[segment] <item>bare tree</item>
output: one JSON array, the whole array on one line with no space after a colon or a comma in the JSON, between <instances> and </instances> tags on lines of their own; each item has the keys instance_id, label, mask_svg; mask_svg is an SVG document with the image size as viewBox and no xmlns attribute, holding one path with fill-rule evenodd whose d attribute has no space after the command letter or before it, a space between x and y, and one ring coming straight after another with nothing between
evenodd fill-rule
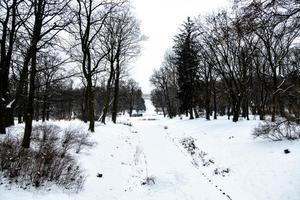
<instances>
[{"instance_id":1,"label":"bare tree","mask_svg":"<svg viewBox=\"0 0 300 200\"><path fill-rule=\"evenodd\" d=\"M176 97L177 97L177 92L178 88L177 84L176 67L174 63L174 56L172 52L171 51L167 51L165 55L164 62L163 60L162 67L158 70L154 70L154 72L150 79L150 82L157 88L156 92L152 93L153 98L156 98L157 103L164 105L165 104L167 111L168 116L171 118L175 117L178 112L179 108L179 103ZM157 98L157 93L161 93L162 97L161 98ZM164 106L160 106L164 113Z\"/></svg>"},{"instance_id":2,"label":"bare tree","mask_svg":"<svg viewBox=\"0 0 300 200\"><path fill-rule=\"evenodd\" d=\"M37 70L37 55L40 50L44 48L48 45L52 45L53 40L58 37L58 34L71 22L68 19L68 6L70 1L60 0L53 0L49 1L45 0L33 0L28 2L28 8L32 13L31 17L28 21L28 23L24 24L24 30L26 30L28 35L30 39L27 47L26 48L20 78L20 82L17 89L16 94L16 98L15 102L18 104L24 87L24 81L29 73L30 76L29 81L29 89L27 103L26 107L25 124L25 130L22 145L25 148L29 148L30 144L30 138L32 130L33 108L35 89L35 81Z\"/></svg>"},{"instance_id":3,"label":"bare tree","mask_svg":"<svg viewBox=\"0 0 300 200\"><path fill-rule=\"evenodd\" d=\"M23 2L21 1L13 0L9 1L5 1L1 0L0 3L0 12L4 14L0 18L1 27L0 32L1 30L0 49L0 114L1 112L0 121L0 134L5 133L5 127L13 124L13 117L11 107L11 102L9 102L10 97L9 84L9 73L11 66L11 64L15 42L18 30L22 22L20 17L18 17L18 6Z\"/></svg>"},{"instance_id":4,"label":"bare tree","mask_svg":"<svg viewBox=\"0 0 300 200\"><path fill-rule=\"evenodd\" d=\"M81 0L77 0L77 6L75 6L74 11L75 22L71 32L74 36L75 40L79 40L79 49L80 54L77 58L81 65L82 72L86 83L86 91L85 98L88 116L89 123L89 131L94 132L95 123L94 108L94 87L93 80L98 72L99 74L100 67L104 59L109 53L112 49L106 49L103 52L101 37L101 33L103 28L110 13L114 11L114 9L122 3L118 1L115 2L109 1Z\"/></svg>"},{"instance_id":5,"label":"bare tree","mask_svg":"<svg viewBox=\"0 0 300 200\"><path fill-rule=\"evenodd\" d=\"M120 86L121 73L126 71L127 63L131 61L135 57L139 54L140 50L139 44L142 39L140 33L139 23L136 18L135 18L127 7L124 7L122 12L119 13L116 19L117 20L116 41L117 46L116 55L116 63L115 72L114 91L112 109L112 120L115 124L116 121L118 110L119 88Z\"/></svg>"},{"instance_id":6,"label":"bare tree","mask_svg":"<svg viewBox=\"0 0 300 200\"><path fill-rule=\"evenodd\" d=\"M252 30L258 37L260 40L263 48L260 49L260 52L267 62L267 66L270 70L272 78L272 121L275 121L275 116L277 111L277 105L282 105L282 99L280 98L280 94L287 89L282 87L286 79L282 72L284 60L289 52L291 46L300 33L299 20L299 3L295 3L297 7L294 7L280 1L272 3L267 1L263 3L252 2L247 8L245 15L249 18L249 23ZM284 116L284 108L279 108L281 115Z\"/></svg>"}]
</instances>

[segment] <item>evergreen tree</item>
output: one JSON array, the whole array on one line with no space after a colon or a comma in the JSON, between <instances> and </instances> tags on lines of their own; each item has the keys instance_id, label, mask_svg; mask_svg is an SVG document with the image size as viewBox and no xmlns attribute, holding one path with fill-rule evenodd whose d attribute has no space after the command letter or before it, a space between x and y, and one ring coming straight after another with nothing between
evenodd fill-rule
<instances>
[{"instance_id":1,"label":"evergreen tree","mask_svg":"<svg viewBox=\"0 0 300 200\"><path fill-rule=\"evenodd\" d=\"M185 113L190 115L190 119L194 119L193 113L193 109L194 105L195 95L198 77L197 76L197 69L199 62L197 54L198 54L197 45L197 36L196 27L193 21L189 17L183 25L183 27L178 35L176 35L174 40L175 44L173 48L175 53L175 57L176 61L175 62L177 70L178 76L177 80L178 82L179 89L178 93L178 97L180 101L180 112Z\"/></svg>"}]
</instances>

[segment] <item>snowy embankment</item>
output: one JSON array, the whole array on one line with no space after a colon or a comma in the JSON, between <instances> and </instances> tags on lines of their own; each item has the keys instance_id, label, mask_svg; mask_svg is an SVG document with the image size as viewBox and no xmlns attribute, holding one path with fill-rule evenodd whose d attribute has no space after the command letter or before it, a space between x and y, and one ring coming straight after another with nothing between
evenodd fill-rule
<instances>
[{"instance_id":1,"label":"snowy embankment","mask_svg":"<svg viewBox=\"0 0 300 200\"><path fill-rule=\"evenodd\" d=\"M170 120L157 116L147 101L149 110L143 117L130 118L121 116L117 125L110 123L106 125L97 124L96 131L91 138L96 144L90 149L86 149L81 154L76 155L87 176L83 191L76 193L72 193L53 188L49 191L38 189L22 190L15 187L0 186L0 199L13 200L29 200L33 199L46 200L86 200L103 199L108 200L112 199L123 200L164 200L168 199L173 200L179 199L200 200L204 199L263 200L269 199L274 200L293 200L300 199L300 141L287 141L275 142L253 138L251 134L252 130L259 122L258 120L242 121L234 123L224 118L208 121L203 119L191 120L177 118ZM78 121L67 122L53 122L61 127L74 126L87 126ZM288 149L292 152L284 155L284 149ZM190 144L190 150L182 144ZM181 142L186 138L187 143Z\"/></svg>"}]
</instances>

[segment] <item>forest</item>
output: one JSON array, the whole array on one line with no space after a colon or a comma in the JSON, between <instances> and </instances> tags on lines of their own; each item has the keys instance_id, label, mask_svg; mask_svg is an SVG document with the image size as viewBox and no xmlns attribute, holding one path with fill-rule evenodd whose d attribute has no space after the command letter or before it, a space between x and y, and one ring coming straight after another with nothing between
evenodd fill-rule
<instances>
[{"instance_id":1,"label":"forest","mask_svg":"<svg viewBox=\"0 0 300 200\"><path fill-rule=\"evenodd\" d=\"M95 120L101 117L101 122L105 123L107 114L112 112L112 119L115 123L118 112L129 110L131 114L134 108L145 110L140 86L128 74L129 63L140 53L140 43L143 39L140 30L138 21L130 10L130 4L126 0L116 1L107 1L83 0L76 1L40 0L36 1L18 0L9 1L1 1L1 27L0 114L0 132L5 135L5 128L14 124L14 118L18 117L18 123L25 122L24 139L22 145L27 149L30 145L30 138L33 120L66 119L78 118L89 123L89 131L94 132Z\"/></svg>"},{"instance_id":2,"label":"forest","mask_svg":"<svg viewBox=\"0 0 300 200\"><path fill-rule=\"evenodd\" d=\"M123 200L164 200L169 199L208 200L245 200L298 200L300 196L300 161L300 2L296 0L201 0L195 1L163 0L0 0L0 199L11 200L28 200L32 199L51 200L67 199L74 200L114 199ZM134 68L142 68L136 74Z\"/></svg>"},{"instance_id":3,"label":"forest","mask_svg":"<svg viewBox=\"0 0 300 200\"><path fill-rule=\"evenodd\" d=\"M267 114L272 115L272 122L277 114L282 117L293 115L299 119L299 45L296 40L299 36L299 18L293 4L288 1L282 1L281 4L263 4L255 1L246 7L241 7L237 4L233 14L223 11L216 14L193 19L189 18L182 26L180 32L175 37L175 46L166 52L162 67L153 73L151 80L156 89L152 91L151 97L156 106L171 118L177 114L188 113L191 119L199 116L198 111L205 111L205 116L208 120L213 111L215 119L217 114L233 116L233 122L237 121L240 114L244 117L248 117L249 113L256 114L263 120Z\"/></svg>"},{"instance_id":4,"label":"forest","mask_svg":"<svg viewBox=\"0 0 300 200\"><path fill-rule=\"evenodd\" d=\"M151 99L157 109L170 118L183 114L192 119L204 116L207 120L216 119L218 115L222 116L227 115L229 120L232 115L232 121L237 122L240 116L249 120L249 115L258 115L260 120L265 120L267 116L271 116L271 121L275 122L276 118L285 119L299 125L300 109L300 69L299 62L300 56L299 35L300 31L299 14L299 3L295 1L253 1L247 4L243 1L235 1L232 10L225 10L206 16L201 16L187 19L182 25L179 32L174 38L174 46L166 51L164 59L160 68L154 71L150 81L155 88L151 93ZM280 120L279 124L284 123Z\"/></svg>"}]
</instances>

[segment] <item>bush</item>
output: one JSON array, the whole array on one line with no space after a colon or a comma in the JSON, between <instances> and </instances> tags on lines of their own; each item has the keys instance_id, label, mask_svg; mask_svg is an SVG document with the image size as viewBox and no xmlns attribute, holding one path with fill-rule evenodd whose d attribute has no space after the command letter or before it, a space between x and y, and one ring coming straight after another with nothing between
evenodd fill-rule
<instances>
[{"instance_id":1,"label":"bush","mask_svg":"<svg viewBox=\"0 0 300 200\"><path fill-rule=\"evenodd\" d=\"M65 151L66 152L67 152L72 149L75 149L75 152L79 154L83 147L90 147L94 144L90 141L89 142L90 133L82 130L83 129L76 129L68 128L64 130L64 132L62 140L62 146Z\"/></svg>"},{"instance_id":2,"label":"bush","mask_svg":"<svg viewBox=\"0 0 300 200\"><path fill-rule=\"evenodd\" d=\"M292 140L299 139L300 137L300 125L297 121L293 121L285 119L281 119L274 122L267 121L255 128L253 134L255 137L259 137L266 138L276 141L282 140L285 139Z\"/></svg>"},{"instance_id":3,"label":"bush","mask_svg":"<svg viewBox=\"0 0 300 200\"><path fill-rule=\"evenodd\" d=\"M198 149L195 144L195 139L191 137L185 137L187 138L183 138L180 142L188 152L192 155L194 155L196 150L198 150Z\"/></svg>"},{"instance_id":4,"label":"bush","mask_svg":"<svg viewBox=\"0 0 300 200\"><path fill-rule=\"evenodd\" d=\"M58 126L48 124L36 126L33 129L31 144L31 149L25 149L21 147L20 138L11 136L9 133L0 141L0 175L5 178L6 182L4 183L15 183L24 189L31 187L51 186L52 183L63 187L67 189L71 189L77 191L81 189L85 179L82 171L74 158L73 158L71 150L73 150L78 153L83 147L93 145L88 140L88 134L75 129L66 129L62 131Z\"/></svg>"},{"instance_id":5,"label":"bush","mask_svg":"<svg viewBox=\"0 0 300 200\"><path fill-rule=\"evenodd\" d=\"M150 177L146 177L142 182L141 185L149 185L150 186L155 184L156 180L157 179L153 176L148 176Z\"/></svg>"}]
</instances>

